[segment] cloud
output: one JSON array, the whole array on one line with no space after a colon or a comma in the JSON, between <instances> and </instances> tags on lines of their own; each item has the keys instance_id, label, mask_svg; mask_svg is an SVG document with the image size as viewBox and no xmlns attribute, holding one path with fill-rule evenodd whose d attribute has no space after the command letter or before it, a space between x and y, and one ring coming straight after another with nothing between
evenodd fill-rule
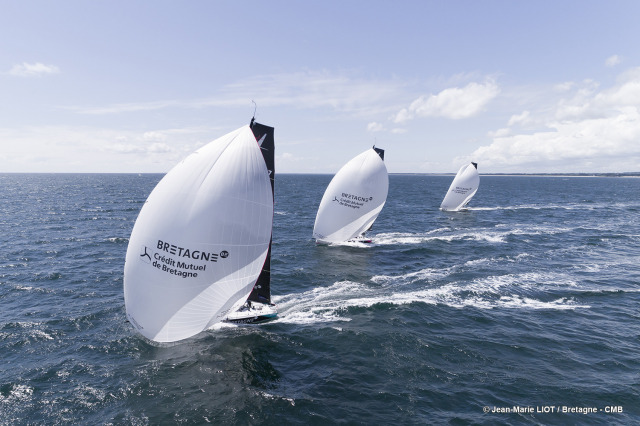
<instances>
[{"instance_id":1,"label":"cloud","mask_svg":"<svg viewBox=\"0 0 640 426\"><path fill-rule=\"evenodd\" d=\"M589 119L577 122L557 123L550 131L516 135L510 137L496 138L492 144L486 147L482 147L474 152L473 157L491 164L498 164L521 165L533 163L556 162L563 160L573 160L615 157L629 155L640 155L640 150L635 142L640 138L640 116L637 110L631 109L626 112L609 118Z\"/></svg>"},{"instance_id":2,"label":"cloud","mask_svg":"<svg viewBox=\"0 0 640 426\"><path fill-rule=\"evenodd\" d=\"M605 64L608 67L613 67L617 65L621 62L621 57L617 55L614 55L606 59Z\"/></svg>"},{"instance_id":3,"label":"cloud","mask_svg":"<svg viewBox=\"0 0 640 426\"><path fill-rule=\"evenodd\" d=\"M541 107L535 118L532 112L512 116L508 126L519 124L527 120L534 120L539 123L545 123L546 130L538 130L528 133L508 134L502 129L493 133L493 142L477 149L470 156L489 167L506 170L537 169L541 171L552 169L556 171L594 172L615 170L630 164L640 164L640 68L636 68L621 75L615 86L599 90L598 83L587 79L570 97L561 99L548 111Z\"/></svg>"},{"instance_id":4,"label":"cloud","mask_svg":"<svg viewBox=\"0 0 640 426\"><path fill-rule=\"evenodd\" d=\"M0 144L4 147L0 161L0 170L14 172L165 172L192 152L210 141L211 134L215 134L215 128L198 127L178 129L163 129L144 131L122 129L59 125L57 126L38 126L15 128L0 128Z\"/></svg>"},{"instance_id":5,"label":"cloud","mask_svg":"<svg viewBox=\"0 0 640 426\"><path fill-rule=\"evenodd\" d=\"M157 110L172 108L187 109L216 107L221 108L246 107L251 104L251 100L255 100L259 108L287 106L303 109L326 108L353 116L365 117L381 112L388 114L398 108L393 101L404 85L394 80L375 80L358 78L345 73L321 72L300 72L254 76L223 86L213 96L194 99L173 99L134 103L123 103L93 107L79 106L66 108L84 114L110 114Z\"/></svg>"},{"instance_id":6,"label":"cloud","mask_svg":"<svg viewBox=\"0 0 640 426\"><path fill-rule=\"evenodd\" d=\"M562 83L557 84L554 86L554 90L560 92L567 92L573 88L575 84L574 82L564 82Z\"/></svg>"},{"instance_id":7,"label":"cloud","mask_svg":"<svg viewBox=\"0 0 640 426\"><path fill-rule=\"evenodd\" d=\"M490 137L495 138L503 137L508 136L511 132L512 131L508 128L502 128L494 131L490 131L488 134Z\"/></svg>"},{"instance_id":8,"label":"cloud","mask_svg":"<svg viewBox=\"0 0 640 426\"><path fill-rule=\"evenodd\" d=\"M610 89L598 93L594 98L594 106L606 109L618 106L631 106L640 107L640 67L629 70L622 74L618 80L618 84Z\"/></svg>"},{"instance_id":9,"label":"cloud","mask_svg":"<svg viewBox=\"0 0 640 426\"><path fill-rule=\"evenodd\" d=\"M512 126L516 124L523 124L527 122L529 120L530 112L525 110L520 114L511 116L511 117L508 122L508 126Z\"/></svg>"},{"instance_id":10,"label":"cloud","mask_svg":"<svg viewBox=\"0 0 640 426\"><path fill-rule=\"evenodd\" d=\"M161 154L172 153L176 151L165 143L156 142L151 144L143 145L134 144L130 143L119 143L105 146L104 150L122 154Z\"/></svg>"},{"instance_id":11,"label":"cloud","mask_svg":"<svg viewBox=\"0 0 640 426\"><path fill-rule=\"evenodd\" d=\"M408 108L404 108L397 113L393 122L402 123L417 117L442 117L452 119L462 119L471 117L476 115L484 109L486 105L500 93L500 89L494 81L489 79L483 83L472 82L461 88L457 87L446 89L435 95L422 96L412 102Z\"/></svg>"},{"instance_id":12,"label":"cloud","mask_svg":"<svg viewBox=\"0 0 640 426\"><path fill-rule=\"evenodd\" d=\"M379 132L383 130L384 130L384 126L380 123L376 122L372 122L367 125L367 131L372 132Z\"/></svg>"},{"instance_id":13,"label":"cloud","mask_svg":"<svg viewBox=\"0 0 640 426\"><path fill-rule=\"evenodd\" d=\"M60 72L59 68L55 66L51 65L47 65L37 62L39 63L30 64L25 62L25 63L14 65L9 72L10 76L11 75L22 77L36 77L41 76L47 74L55 74Z\"/></svg>"},{"instance_id":14,"label":"cloud","mask_svg":"<svg viewBox=\"0 0 640 426\"><path fill-rule=\"evenodd\" d=\"M275 156L276 161L288 164L298 162L306 160L305 159L294 154L289 152L286 152Z\"/></svg>"}]
</instances>

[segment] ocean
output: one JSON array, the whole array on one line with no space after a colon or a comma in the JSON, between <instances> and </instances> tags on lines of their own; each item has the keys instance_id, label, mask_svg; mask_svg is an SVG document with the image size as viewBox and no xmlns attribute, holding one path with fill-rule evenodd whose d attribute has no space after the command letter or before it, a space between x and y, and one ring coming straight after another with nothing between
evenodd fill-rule
<instances>
[{"instance_id":1,"label":"ocean","mask_svg":"<svg viewBox=\"0 0 640 426\"><path fill-rule=\"evenodd\" d=\"M448 213L437 209L454 176L390 175L389 199L370 233L375 244L316 245L311 236L318 205L331 175L277 175L272 258L272 294L281 314L277 320L257 326L224 325L177 344L155 345L140 337L126 320L123 295L123 268L129 235L142 204L162 174L1 174L0 179L0 424L133 424L346 425L503 424L638 424L640 417L640 178L481 175L480 187L466 212Z\"/></svg>"}]
</instances>

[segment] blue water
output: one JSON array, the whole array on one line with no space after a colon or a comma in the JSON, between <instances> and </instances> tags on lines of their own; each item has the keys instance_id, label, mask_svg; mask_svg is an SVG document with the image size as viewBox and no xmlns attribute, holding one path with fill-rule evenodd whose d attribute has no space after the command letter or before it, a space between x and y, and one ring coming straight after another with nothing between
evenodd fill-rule
<instances>
[{"instance_id":1,"label":"blue water","mask_svg":"<svg viewBox=\"0 0 640 426\"><path fill-rule=\"evenodd\" d=\"M175 345L154 346L137 335L125 318L122 273L128 238L139 209L161 175L0 175L0 424L315 424L630 424L640 422L640 178L484 176L467 212L447 213L437 210L453 176L390 175L389 199L371 233L375 245L316 246L311 237L316 209L331 175L281 175L277 177L271 288L281 313L277 321L257 326L225 326ZM556 412L595 407L595 414ZM533 412L495 413L518 406Z\"/></svg>"}]
</instances>

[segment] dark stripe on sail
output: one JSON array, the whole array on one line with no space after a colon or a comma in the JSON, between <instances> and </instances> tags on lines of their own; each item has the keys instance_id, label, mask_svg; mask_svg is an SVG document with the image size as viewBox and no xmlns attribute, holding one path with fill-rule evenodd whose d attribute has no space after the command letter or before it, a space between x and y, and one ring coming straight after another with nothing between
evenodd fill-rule
<instances>
[{"instance_id":1,"label":"dark stripe on sail","mask_svg":"<svg viewBox=\"0 0 640 426\"><path fill-rule=\"evenodd\" d=\"M384 149L377 148L374 146L373 148L378 154L383 161L384 161Z\"/></svg>"},{"instance_id":2,"label":"dark stripe on sail","mask_svg":"<svg viewBox=\"0 0 640 426\"><path fill-rule=\"evenodd\" d=\"M264 137L260 147L270 177L272 196L274 198L274 179L275 175L274 160L274 128L257 123L252 119L250 127L258 143ZM250 295L247 300L263 303L271 303L270 290L270 268L271 248L272 238L269 244L267 256L262 270Z\"/></svg>"}]
</instances>

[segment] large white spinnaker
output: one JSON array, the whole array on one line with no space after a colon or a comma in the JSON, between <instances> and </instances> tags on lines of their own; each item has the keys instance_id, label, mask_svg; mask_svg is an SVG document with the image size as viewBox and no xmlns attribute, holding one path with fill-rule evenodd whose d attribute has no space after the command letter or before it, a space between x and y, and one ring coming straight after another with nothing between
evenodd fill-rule
<instances>
[{"instance_id":1,"label":"large white spinnaker","mask_svg":"<svg viewBox=\"0 0 640 426\"><path fill-rule=\"evenodd\" d=\"M159 342L173 342L193 336L222 320L246 301L265 263L270 246L273 216L273 193L269 170L259 144L266 138L255 132L253 123L234 131L200 148L177 165L157 184L142 208L132 231L127 252L124 273L124 293L127 316L135 328L146 338ZM272 142L273 128L254 123L264 129L270 129Z\"/></svg>"},{"instance_id":2,"label":"large white spinnaker","mask_svg":"<svg viewBox=\"0 0 640 426\"><path fill-rule=\"evenodd\" d=\"M479 185L479 175L477 169L477 163L471 162L470 164L464 165L461 167L451 184L447 193L441 205L440 209L444 211L457 211L466 206L467 204L476 193Z\"/></svg>"},{"instance_id":3,"label":"large white spinnaker","mask_svg":"<svg viewBox=\"0 0 640 426\"><path fill-rule=\"evenodd\" d=\"M384 150L375 147L360 154L351 160L338 171L329 184L319 205L312 236L319 242L324 243L333 243L344 242L362 235L371 227L385 204L388 192L388 174L384 161Z\"/></svg>"}]
</instances>

